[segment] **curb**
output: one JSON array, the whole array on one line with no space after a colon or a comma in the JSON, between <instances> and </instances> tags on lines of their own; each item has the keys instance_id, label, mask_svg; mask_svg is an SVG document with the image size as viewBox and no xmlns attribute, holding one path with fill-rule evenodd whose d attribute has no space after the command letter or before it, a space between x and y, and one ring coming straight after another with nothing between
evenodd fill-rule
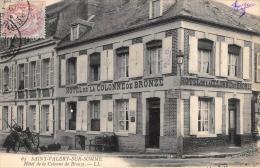
<instances>
[{"instance_id":1,"label":"curb","mask_svg":"<svg viewBox=\"0 0 260 168\"><path fill-rule=\"evenodd\" d=\"M238 152L236 153L232 153L218 154L207 155L205 154L206 155L202 154L201 156L201 154L195 155L182 155L183 160L184 159L195 158L223 158L233 156L242 154L242 152Z\"/></svg>"}]
</instances>

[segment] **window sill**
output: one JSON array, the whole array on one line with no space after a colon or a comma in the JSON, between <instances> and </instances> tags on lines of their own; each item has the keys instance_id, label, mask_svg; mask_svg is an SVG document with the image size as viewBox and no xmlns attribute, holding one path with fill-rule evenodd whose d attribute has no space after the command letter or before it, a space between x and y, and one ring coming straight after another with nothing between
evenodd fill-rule
<instances>
[{"instance_id":1,"label":"window sill","mask_svg":"<svg viewBox=\"0 0 260 168\"><path fill-rule=\"evenodd\" d=\"M70 133L76 133L78 131L74 130L65 130L65 132Z\"/></svg>"},{"instance_id":2,"label":"window sill","mask_svg":"<svg viewBox=\"0 0 260 168\"><path fill-rule=\"evenodd\" d=\"M128 132L116 132L114 133L118 136L128 136Z\"/></svg>"},{"instance_id":3,"label":"window sill","mask_svg":"<svg viewBox=\"0 0 260 168\"><path fill-rule=\"evenodd\" d=\"M228 76L227 79L227 80L238 81L243 81L243 79L236 77L232 77Z\"/></svg>"},{"instance_id":4,"label":"window sill","mask_svg":"<svg viewBox=\"0 0 260 168\"><path fill-rule=\"evenodd\" d=\"M52 133L51 133L45 132L47 133L40 133L40 136L52 136Z\"/></svg>"},{"instance_id":5,"label":"window sill","mask_svg":"<svg viewBox=\"0 0 260 168\"><path fill-rule=\"evenodd\" d=\"M144 79L155 78L163 77L162 74L150 74L148 75L143 77Z\"/></svg>"},{"instance_id":6,"label":"window sill","mask_svg":"<svg viewBox=\"0 0 260 168\"><path fill-rule=\"evenodd\" d=\"M217 78L215 76L208 74L198 74L197 77L206 78L213 79Z\"/></svg>"},{"instance_id":7,"label":"window sill","mask_svg":"<svg viewBox=\"0 0 260 168\"><path fill-rule=\"evenodd\" d=\"M129 77L125 77L123 78L119 78L113 81L116 82L128 82L130 80Z\"/></svg>"},{"instance_id":8,"label":"window sill","mask_svg":"<svg viewBox=\"0 0 260 168\"><path fill-rule=\"evenodd\" d=\"M100 84L102 82L100 81L92 81L88 84L91 85Z\"/></svg>"},{"instance_id":9,"label":"window sill","mask_svg":"<svg viewBox=\"0 0 260 168\"><path fill-rule=\"evenodd\" d=\"M99 131L88 131L87 130L88 134L91 134L98 135L102 133Z\"/></svg>"},{"instance_id":10,"label":"window sill","mask_svg":"<svg viewBox=\"0 0 260 168\"><path fill-rule=\"evenodd\" d=\"M66 87L76 87L77 85L77 83L73 84L67 84Z\"/></svg>"},{"instance_id":11,"label":"window sill","mask_svg":"<svg viewBox=\"0 0 260 168\"><path fill-rule=\"evenodd\" d=\"M206 137L204 138L209 137L217 137L217 135L216 134L204 133L199 133L195 136L198 138L201 138Z\"/></svg>"}]
</instances>

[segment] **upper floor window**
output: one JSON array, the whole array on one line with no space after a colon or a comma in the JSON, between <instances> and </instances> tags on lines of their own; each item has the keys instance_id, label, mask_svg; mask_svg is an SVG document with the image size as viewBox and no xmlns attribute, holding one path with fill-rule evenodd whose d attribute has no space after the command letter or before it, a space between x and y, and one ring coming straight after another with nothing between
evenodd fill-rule
<instances>
[{"instance_id":1,"label":"upper floor window","mask_svg":"<svg viewBox=\"0 0 260 168\"><path fill-rule=\"evenodd\" d=\"M128 100L119 100L117 104L118 114L118 130L121 131L128 131L129 129L129 105Z\"/></svg>"},{"instance_id":2,"label":"upper floor window","mask_svg":"<svg viewBox=\"0 0 260 168\"><path fill-rule=\"evenodd\" d=\"M42 83L43 87L46 87L50 85L49 77L50 65L50 59L48 58L46 59L44 59L42 63L42 81L43 79Z\"/></svg>"},{"instance_id":3,"label":"upper floor window","mask_svg":"<svg viewBox=\"0 0 260 168\"><path fill-rule=\"evenodd\" d=\"M100 102L98 101L93 101L89 104L91 104L91 131L100 131Z\"/></svg>"},{"instance_id":4,"label":"upper floor window","mask_svg":"<svg viewBox=\"0 0 260 168\"><path fill-rule=\"evenodd\" d=\"M229 45L228 48L228 76L234 77L238 77L239 73L238 74L239 68L238 70L239 66L240 52L241 48L239 46L233 45Z\"/></svg>"},{"instance_id":5,"label":"upper floor window","mask_svg":"<svg viewBox=\"0 0 260 168\"><path fill-rule=\"evenodd\" d=\"M34 61L30 63L30 81L32 85L33 88L36 87L36 61Z\"/></svg>"},{"instance_id":6,"label":"upper floor window","mask_svg":"<svg viewBox=\"0 0 260 168\"><path fill-rule=\"evenodd\" d=\"M122 47L124 48L120 48L116 50L117 54L117 58L118 72L117 70L118 74L118 78L122 78L127 77L129 76L128 72L129 62L129 51L128 47Z\"/></svg>"},{"instance_id":7,"label":"upper floor window","mask_svg":"<svg viewBox=\"0 0 260 168\"><path fill-rule=\"evenodd\" d=\"M71 28L71 40L75 40L79 38L79 26L77 23L76 25L72 25Z\"/></svg>"},{"instance_id":8,"label":"upper floor window","mask_svg":"<svg viewBox=\"0 0 260 168\"><path fill-rule=\"evenodd\" d=\"M212 54L213 42L209 40L205 39L201 39L199 40L198 41L198 62L199 60L198 67L199 65L198 69L200 73L205 74L211 74L212 72L212 60L213 62Z\"/></svg>"},{"instance_id":9,"label":"upper floor window","mask_svg":"<svg viewBox=\"0 0 260 168\"><path fill-rule=\"evenodd\" d=\"M90 73L91 81L99 81L100 79L100 53L94 53L90 55Z\"/></svg>"},{"instance_id":10,"label":"upper floor window","mask_svg":"<svg viewBox=\"0 0 260 168\"><path fill-rule=\"evenodd\" d=\"M74 57L70 58L67 60L67 84L76 84L77 80L76 82L76 74L77 68L76 70L77 59Z\"/></svg>"},{"instance_id":11,"label":"upper floor window","mask_svg":"<svg viewBox=\"0 0 260 168\"><path fill-rule=\"evenodd\" d=\"M5 65L4 72L4 91L8 91L9 89L9 74L10 76L9 72L9 68L6 66Z\"/></svg>"},{"instance_id":12,"label":"upper floor window","mask_svg":"<svg viewBox=\"0 0 260 168\"><path fill-rule=\"evenodd\" d=\"M161 11L159 10L161 10L160 1L161 0L151 0L150 3L150 18L155 18L160 16Z\"/></svg>"},{"instance_id":13,"label":"upper floor window","mask_svg":"<svg viewBox=\"0 0 260 168\"><path fill-rule=\"evenodd\" d=\"M162 41L160 40L155 40L157 41L152 41L148 43L147 44L147 55L148 67L148 73L151 74L157 74L161 73L162 67Z\"/></svg>"},{"instance_id":14,"label":"upper floor window","mask_svg":"<svg viewBox=\"0 0 260 168\"><path fill-rule=\"evenodd\" d=\"M18 67L18 88L19 90L24 89L24 84L25 70L24 64L20 64Z\"/></svg>"}]
</instances>

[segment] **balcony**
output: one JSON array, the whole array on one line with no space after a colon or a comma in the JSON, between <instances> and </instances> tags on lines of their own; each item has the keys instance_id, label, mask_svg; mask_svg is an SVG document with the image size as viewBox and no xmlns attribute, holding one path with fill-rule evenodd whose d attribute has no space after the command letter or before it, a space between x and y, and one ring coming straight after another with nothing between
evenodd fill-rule
<instances>
[{"instance_id":1,"label":"balcony","mask_svg":"<svg viewBox=\"0 0 260 168\"><path fill-rule=\"evenodd\" d=\"M54 88L50 87L51 88L38 88L27 90L20 90L16 91L16 99L31 99L44 98L53 97L54 93Z\"/></svg>"}]
</instances>

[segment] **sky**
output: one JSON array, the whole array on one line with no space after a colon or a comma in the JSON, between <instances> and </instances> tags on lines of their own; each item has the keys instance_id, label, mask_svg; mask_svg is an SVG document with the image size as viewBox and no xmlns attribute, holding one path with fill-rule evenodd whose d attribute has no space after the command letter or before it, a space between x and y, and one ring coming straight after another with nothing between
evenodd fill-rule
<instances>
[{"instance_id":1,"label":"sky","mask_svg":"<svg viewBox=\"0 0 260 168\"><path fill-rule=\"evenodd\" d=\"M252 4L253 4L255 5L251 7L246 9L246 12L256 15L260 16L260 0L237 0L240 5L241 4L244 3L244 2ZM216 0L214 1L218 1L225 4L229 6L231 6L236 0ZM61 0L45 0L47 5L60 1Z\"/></svg>"}]
</instances>

